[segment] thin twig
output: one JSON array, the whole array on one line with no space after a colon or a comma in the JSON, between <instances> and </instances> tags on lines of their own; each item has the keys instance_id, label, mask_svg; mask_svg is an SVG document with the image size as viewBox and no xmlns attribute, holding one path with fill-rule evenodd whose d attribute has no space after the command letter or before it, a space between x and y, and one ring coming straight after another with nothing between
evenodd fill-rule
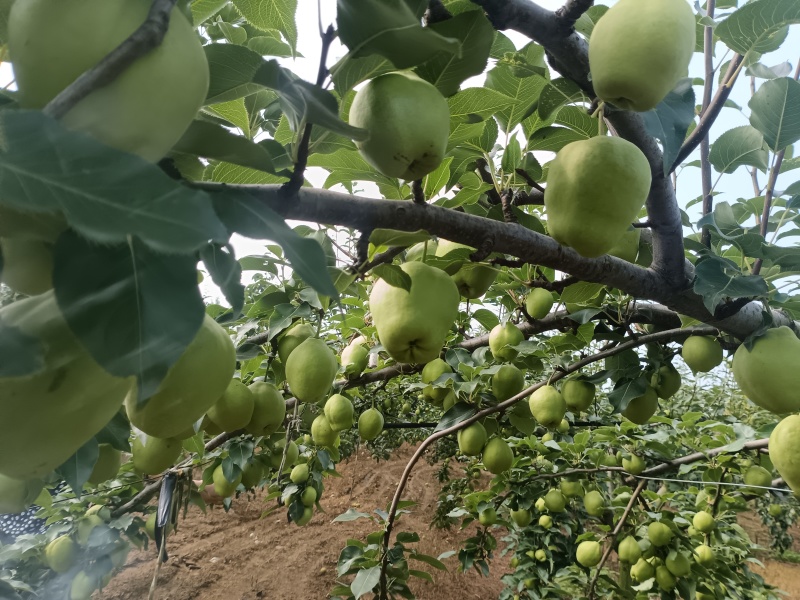
<instances>
[{"instance_id":1,"label":"thin twig","mask_svg":"<svg viewBox=\"0 0 800 600\"><path fill-rule=\"evenodd\" d=\"M154 0L151 6L146 19L131 35L93 67L82 74L44 107L43 112L56 119L60 119L92 92L113 82L135 62L161 44L169 27L170 17L177 0Z\"/></svg>"},{"instance_id":2,"label":"thin twig","mask_svg":"<svg viewBox=\"0 0 800 600\"><path fill-rule=\"evenodd\" d=\"M644 480L640 480L631 496L625 509L610 536L614 540L624 525L647 482ZM613 549L613 543L609 543L600 561L596 567L596 571L589 586L589 598L592 599L595 597L595 588L603 566L608 559Z\"/></svg>"},{"instance_id":3,"label":"thin twig","mask_svg":"<svg viewBox=\"0 0 800 600\"><path fill-rule=\"evenodd\" d=\"M490 203L494 205L500 204L501 200L500 195L497 189L497 185L489 167L489 163L483 158L477 158L476 163L477 171L483 182L491 186L489 190L486 191L486 195Z\"/></svg>"},{"instance_id":4,"label":"thin twig","mask_svg":"<svg viewBox=\"0 0 800 600\"><path fill-rule=\"evenodd\" d=\"M408 248L404 246L397 246L390 248L384 252L375 255L372 260L365 262L359 266L356 267L355 272L362 274L364 274L373 268L384 263L390 263L396 257Z\"/></svg>"},{"instance_id":5,"label":"thin twig","mask_svg":"<svg viewBox=\"0 0 800 600\"><path fill-rule=\"evenodd\" d=\"M412 181L411 187L413 198L413 202L418 204L425 205L426 201L424 190L421 179Z\"/></svg>"},{"instance_id":6,"label":"thin twig","mask_svg":"<svg viewBox=\"0 0 800 600\"><path fill-rule=\"evenodd\" d=\"M710 143L708 130L701 140L700 150L702 197L702 212L703 216L710 214L713 209L713 203L711 173L711 166L709 161ZM705 77L701 117L706 113L711 102L714 73L713 57L714 43L713 26L704 26L704 55ZM701 241L707 248L711 248L711 238L710 227L706 225L702 228ZM707 0L706 12L708 17L713 19L715 8L715 0Z\"/></svg>"},{"instance_id":7,"label":"thin twig","mask_svg":"<svg viewBox=\"0 0 800 600\"><path fill-rule=\"evenodd\" d=\"M517 219L512 210L513 191L509 189L503 191L500 196L504 221L507 223L516 223Z\"/></svg>"},{"instance_id":8,"label":"thin twig","mask_svg":"<svg viewBox=\"0 0 800 600\"><path fill-rule=\"evenodd\" d=\"M567 0L563 6L555 11L556 16L562 21L565 27L572 28L577 20L594 4L594 0Z\"/></svg>"},{"instance_id":9,"label":"thin twig","mask_svg":"<svg viewBox=\"0 0 800 600\"><path fill-rule=\"evenodd\" d=\"M744 57L737 53L731 60L722 82L696 127L684 142L675 160L670 168L670 172L674 171L699 144L707 134L723 107L731 92Z\"/></svg>"}]
</instances>

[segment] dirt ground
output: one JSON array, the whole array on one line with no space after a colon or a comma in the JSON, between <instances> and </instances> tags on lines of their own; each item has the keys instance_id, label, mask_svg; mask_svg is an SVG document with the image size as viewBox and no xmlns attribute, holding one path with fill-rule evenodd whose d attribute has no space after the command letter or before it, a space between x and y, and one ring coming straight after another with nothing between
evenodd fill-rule
<instances>
[{"instance_id":1,"label":"dirt ground","mask_svg":"<svg viewBox=\"0 0 800 600\"><path fill-rule=\"evenodd\" d=\"M160 568L156 600L323 600L336 582L336 561L348 538L364 539L366 535L379 528L366 519L330 524L331 520L351 507L363 512L385 508L412 450L405 446L387 462L376 463L364 451L337 466L342 478L326 478L322 504L327 513L317 513L305 528L286 523L284 509L262 518L264 510L275 503L265 504L262 496L236 499L227 515L221 508L210 509L206 515L194 506L169 541L170 560ZM422 539L417 545L420 552L435 556L459 548L459 541L474 534L474 525L464 531L432 529L429 524L435 511L439 486L436 480L436 468L420 460L410 479L405 497L419 503L404 517L399 530L418 531ZM450 572L433 571L434 584L414 579L411 586L419 600L487 600L497 597L503 586L499 579L508 569L508 558L500 558L497 552L489 578L483 578L473 571L467 574L457 573L458 562L455 556L444 560ZM125 569L106 588L94 596L97 600L141 600L147 598L155 569L155 547L147 551L131 552ZM787 592L787 599L800 598L800 565L765 560L765 570L754 566L768 581ZM756 515L742 515L740 522L754 540L765 546L769 546L769 538ZM800 538L800 531L794 531L796 539ZM411 568L427 567L421 563Z\"/></svg>"},{"instance_id":2,"label":"dirt ground","mask_svg":"<svg viewBox=\"0 0 800 600\"><path fill-rule=\"evenodd\" d=\"M376 463L363 451L337 466L342 478L325 478L325 490L321 503L327 513L317 513L306 527L287 524L284 509L261 519L267 506L260 495L254 499L237 498L227 514L220 508L210 509L205 515L195 506L168 541L170 559L161 567L155 599L163 600L323 600L336 582L336 562L348 538L364 540L367 534L381 528L366 519L330 524L331 520L351 507L363 512L385 509L411 453L409 448L403 447L387 462ZM418 503L409 514L403 515L398 531L417 531L422 539L416 546L420 552L436 557L445 552L458 549L459 541L475 534L475 525L463 531L430 529L430 522L436 508L439 485L436 480L436 469L423 460L418 463L410 479L404 499L412 499ZM457 572L458 559L454 556L443 561L450 572L436 571L423 563L413 564L412 568L433 571L434 584L417 579L411 582L418 600L484 600L497 597L502 587L500 578L508 564L506 559L495 560L490 578L482 578L475 572L463 574ZM93 597L99 600L140 600L147 598L155 567L155 548L151 545L150 551L131 552L125 569L113 579L109 586Z\"/></svg>"}]
</instances>

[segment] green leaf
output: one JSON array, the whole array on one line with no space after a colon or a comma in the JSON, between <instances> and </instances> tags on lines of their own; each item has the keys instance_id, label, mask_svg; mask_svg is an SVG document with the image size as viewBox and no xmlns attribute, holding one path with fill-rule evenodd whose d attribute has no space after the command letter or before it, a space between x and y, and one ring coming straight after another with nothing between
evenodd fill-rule
<instances>
[{"instance_id":1,"label":"green leaf","mask_svg":"<svg viewBox=\"0 0 800 600\"><path fill-rule=\"evenodd\" d=\"M422 562L431 566L439 570L447 571L447 567L438 559L431 556L415 552L412 552L409 556L410 559L416 560ZM443 553L439 558L444 558L447 553Z\"/></svg>"},{"instance_id":2,"label":"green leaf","mask_svg":"<svg viewBox=\"0 0 800 600\"><path fill-rule=\"evenodd\" d=\"M96 434L95 438L98 443L106 443L121 451L130 452L130 445L129 440L131 432L131 426L124 411L120 411L114 415L109 423L105 425L103 429Z\"/></svg>"},{"instance_id":3,"label":"green leaf","mask_svg":"<svg viewBox=\"0 0 800 600\"><path fill-rule=\"evenodd\" d=\"M26 334L17 327L5 320L0 319L0 377L19 377L36 373L46 367L44 358L45 348L40 339Z\"/></svg>"},{"instance_id":4,"label":"green leaf","mask_svg":"<svg viewBox=\"0 0 800 600\"><path fill-rule=\"evenodd\" d=\"M604 5L593 5L586 12L581 15L575 24L575 29L587 38L589 38L598 20L608 11L609 7Z\"/></svg>"},{"instance_id":5,"label":"green leaf","mask_svg":"<svg viewBox=\"0 0 800 600\"><path fill-rule=\"evenodd\" d=\"M399 266L391 264L381 264L372 269L372 272L391 286L401 288L409 292L412 284L410 276L402 270Z\"/></svg>"},{"instance_id":6,"label":"green leaf","mask_svg":"<svg viewBox=\"0 0 800 600\"><path fill-rule=\"evenodd\" d=\"M653 111L648 111L642 114L648 133L660 141L663 148L663 166L665 175L669 173L682 145L689 127L695 119L695 97L690 78L686 78L680 81L678 85L661 101Z\"/></svg>"},{"instance_id":7,"label":"green leaf","mask_svg":"<svg viewBox=\"0 0 800 600\"><path fill-rule=\"evenodd\" d=\"M696 263L695 272L694 291L703 297L704 305L712 314L724 299L733 299L745 297L757 297L766 295L768 291L767 285L762 276L742 275L738 266L729 260L714 256L710 256L701 259Z\"/></svg>"},{"instance_id":8,"label":"green leaf","mask_svg":"<svg viewBox=\"0 0 800 600\"><path fill-rule=\"evenodd\" d=\"M282 248L295 273L316 291L323 295L338 299L338 293L326 268L327 260L322 246L315 240L300 236L290 228L280 216L254 197L244 192L229 189L214 194L214 206L220 218L229 230L252 239L267 239L277 242ZM273 193L279 193L277 189Z\"/></svg>"},{"instance_id":9,"label":"green leaf","mask_svg":"<svg viewBox=\"0 0 800 600\"><path fill-rule=\"evenodd\" d=\"M746 4L734 12L720 23L715 29L715 33L728 47L742 55L752 51L760 53L765 53L777 49L785 38L788 32L788 25L800 23L800 4L795 0L756 0Z\"/></svg>"},{"instance_id":10,"label":"green leaf","mask_svg":"<svg viewBox=\"0 0 800 600\"><path fill-rule=\"evenodd\" d=\"M236 135L219 125L205 121L194 120L172 151L196 155L206 158L222 161L275 174L276 170L269 152L261 145L253 142L242 136Z\"/></svg>"},{"instance_id":11,"label":"green leaf","mask_svg":"<svg viewBox=\"0 0 800 600\"><path fill-rule=\"evenodd\" d=\"M264 31L277 30L282 33L290 45L293 51L296 51L297 41L297 30L295 19L297 8L297 0L271 0L267 2L256 0L233 0L233 3L245 19L253 26Z\"/></svg>"},{"instance_id":12,"label":"green leaf","mask_svg":"<svg viewBox=\"0 0 800 600\"><path fill-rule=\"evenodd\" d=\"M399 190L399 185L396 179L385 176L379 173L363 159L358 151L342 149L332 153L323 155L317 154L310 156L308 162L309 166L321 167L330 173L322 187L329 188L340 183L348 184L354 181L372 181L378 184L395 188Z\"/></svg>"},{"instance_id":13,"label":"green leaf","mask_svg":"<svg viewBox=\"0 0 800 600\"><path fill-rule=\"evenodd\" d=\"M518 101L493 89L482 87L473 87L461 91L447 99L450 111L451 121L473 122L486 120L499 110L509 107Z\"/></svg>"},{"instance_id":14,"label":"green leaf","mask_svg":"<svg viewBox=\"0 0 800 600\"><path fill-rule=\"evenodd\" d=\"M469 418L474 415L476 411L475 407L467 403L461 402L456 402L456 404L452 407L442 416L433 432L435 433L447 429Z\"/></svg>"},{"instance_id":15,"label":"green leaf","mask_svg":"<svg viewBox=\"0 0 800 600\"><path fill-rule=\"evenodd\" d=\"M241 282L242 268L235 257L233 247L229 245L224 246L213 244L209 244L200 251L200 257L214 282L221 290L232 309L232 320L237 319L244 305L245 289Z\"/></svg>"},{"instance_id":16,"label":"green leaf","mask_svg":"<svg viewBox=\"0 0 800 600\"><path fill-rule=\"evenodd\" d=\"M545 120L558 109L564 105L579 101L585 98L585 95L579 86L570 79L562 78L558 78L547 83L540 95L538 107L538 113L541 119Z\"/></svg>"},{"instance_id":17,"label":"green leaf","mask_svg":"<svg viewBox=\"0 0 800 600\"><path fill-rule=\"evenodd\" d=\"M427 175L423 179L423 192L426 198L432 198L441 190L446 186L450 176L450 165L453 160L453 156L447 156L435 170Z\"/></svg>"},{"instance_id":18,"label":"green leaf","mask_svg":"<svg viewBox=\"0 0 800 600\"><path fill-rule=\"evenodd\" d=\"M247 40L246 47L252 50L262 56L273 56L285 58L289 58L294 56L298 57L303 56L298 53L293 51L292 47L282 41L278 32L268 31L268 35L252 37Z\"/></svg>"},{"instance_id":19,"label":"green leaf","mask_svg":"<svg viewBox=\"0 0 800 600\"><path fill-rule=\"evenodd\" d=\"M245 137L249 139L251 137L250 128L250 117L246 108L244 98L239 98L226 102L214 104L206 108L207 111L223 119L240 130Z\"/></svg>"},{"instance_id":20,"label":"green leaf","mask_svg":"<svg viewBox=\"0 0 800 600\"><path fill-rule=\"evenodd\" d=\"M441 36L429 27L422 28L419 9L425 7L424 0L337 0L337 17L338 33L341 40L354 58L377 54L391 61L397 69L407 69L423 63L440 51L458 54L461 48L459 40Z\"/></svg>"},{"instance_id":21,"label":"green leaf","mask_svg":"<svg viewBox=\"0 0 800 600\"><path fill-rule=\"evenodd\" d=\"M745 74L747 76L770 80L785 77L792 73L792 65L787 60L772 67L769 67L759 62L751 64L746 67Z\"/></svg>"},{"instance_id":22,"label":"green leaf","mask_svg":"<svg viewBox=\"0 0 800 600\"><path fill-rule=\"evenodd\" d=\"M379 584L381 567L376 565L367 569L359 570L351 584L350 589L356 600L369 593Z\"/></svg>"},{"instance_id":23,"label":"green leaf","mask_svg":"<svg viewBox=\"0 0 800 600\"><path fill-rule=\"evenodd\" d=\"M192 21L195 28L201 25L207 20L217 14L228 2L228 0L193 0L191 4Z\"/></svg>"},{"instance_id":24,"label":"green leaf","mask_svg":"<svg viewBox=\"0 0 800 600\"><path fill-rule=\"evenodd\" d=\"M456 54L450 51L441 51L415 69L419 76L435 85L444 96L451 96L457 92L462 82L470 77L481 74L485 69L494 37L494 28L481 10L473 10L456 15L450 19L431 24L428 28L447 38L458 39L461 43L460 53Z\"/></svg>"},{"instance_id":25,"label":"green leaf","mask_svg":"<svg viewBox=\"0 0 800 600\"><path fill-rule=\"evenodd\" d=\"M481 308L477 310L472 314L472 318L476 320L485 330L491 331L494 327L500 323L498 316L490 310Z\"/></svg>"},{"instance_id":26,"label":"green leaf","mask_svg":"<svg viewBox=\"0 0 800 600\"><path fill-rule=\"evenodd\" d=\"M397 541L403 544L410 543L418 542L420 540L420 536L415 532L401 532L397 534Z\"/></svg>"},{"instance_id":27,"label":"green leaf","mask_svg":"<svg viewBox=\"0 0 800 600\"><path fill-rule=\"evenodd\" d=\"M415 232L411 232L388 229L381 229L379 228L372 231L370 235L369 241L377 247L382 246L408 246L431 239L431 235L422 229Z\"/></svg>"},{"instance_id":28,"label":"green leaf","mask_svg":"<svg viewBox=\"0 0 800 600\"><path fill-rule=\"evenodd\" d=\"M570 143L577 141L588 139L587 135L565 127L559 127L549 126L537 130L531 135L528 146L529 150L548 151L557 152Z\"/></svg>"},{"instance_id":29,"label":"green leaf","mask_svg":"<svg viewBox=\"0 0 800 600\"><path fill-rule=\"evenodd\" d=\"M91 438L68 459L63 464L56 468L56 472L68 483L77 497L81 497L83 485L87 482L90 475L99 456L99 446L96 438Z\"/></svg>"},{"instance_id":30,"label":"green leaf","mask_svg":"<svg viewBox=\"0 0 800 600\"><path fill-rule=\"evenodd\" d=\"M353 508L349 508L346 512L341 514L332 520L332 522L348 522L356 520L362 518L370 518L370 514L357 511Z\"/></svg>"},{"instance_id":31,"label":"green leaf","mask_svg":"<svg viewBox=\"0 0 800 600\"><path fill-rule=\"evenodd\" d=\"M168 370L178 359L199 330L205 314L204 305L197 284L196 258L192 256L156 254L135 238L125 245L96 246L71 230L60 236L55 246L53 280L57 302L71 329L96 361L109 372L120 377L136 376L139 401L144 401L155 393Z\"/></svg>"},{"instance_id":32,"label":"green leaf","mask_svg":"<svg viewBox=\"0 0 800 600\"><path fill-rule=\"evenodd\" d=\"M514 171L520 163L521 157L521 149L518 139L512 136L509 140L503 152L503 155L501 161L501 167L505 172L510 173Z\"/></svg>"},{"instance_id":33,"label":"green leaf","mask_svg":"<svg viewBox=\"0 0 800 600\"><path fill-rule=\"evenodd\" d=\"M503 131L509 132L532 112L537 106L540 93L548 82L545 78L537 76L520 78L514 75L508 66L498 66L487 73L485 87L492 89L514 100L512 105L497 112L495 116Z\"/></svg>"},{"instance_id":34,"label":"green leaf","mask_svg":"<svg viewBox=\"0 0 800 600\"><path fill-rule=\"evenodd\" d=\"M776 152L785 148L800 139L800 83L793 79L784 77L765 82L757 91L748 104L751 110L750 124L762 133L766 142L771 149Z\"/></svg>"},{"instance_id":35,"label":"green leaf","mask_svg":"<svg viewBox=\"0 0 800 600\"><path fill-rule=\"evenodd\" d=\"M723 173L733 173L739 166L752 166L766 171L768 167L768 161L769 151L762 134L752 126L740 126L726 131L712 144L709 155L709 160L717 171Z\"/></svg>"},{"instance_id":36,"label":"green leaf","mask_svg":"<svg viewBox=\"0 0 800 600\"><path fill-rule=\"evenodd\" d=\"M0 111L0 130L3 142L0 152L0 203L25 210L62 211L72 227L88 239L105 244L124 243L131 235L136 236L152 249L168 252L192 253L210 241L227 242L226 232L213 211L207 193L191 189L172 179L155 165L137 156L105 146L87 135L70 131L38 111Z\"/></svg>"},{"instance_id":37,"label":"green leaf","mask_svg":"<svg viewBox=\"0 0 800 600\"><path fill-rule=\"evenodd\" d=\"M350 55L346 55L330 68L330 74L337 92L341 97L349 90L353 89L358 83L374 78L382 74L396 70L392 63L379 55L372 55L361 58L354 58Z\"/></svg>"},{"instance_id":38,"label":"green leaf","mask_svg":"<svg viewBox=\"0 0 800 600\"><path fill-rule=\"evenodd\" d=\"M623 412L627 407L630 401L643 395L647 389L648 383L645 377L640 377L635 379L623 379L617 382L613 391L608 394L608 400L614 407L614 412Z\"/></svg>"}]
</instances>

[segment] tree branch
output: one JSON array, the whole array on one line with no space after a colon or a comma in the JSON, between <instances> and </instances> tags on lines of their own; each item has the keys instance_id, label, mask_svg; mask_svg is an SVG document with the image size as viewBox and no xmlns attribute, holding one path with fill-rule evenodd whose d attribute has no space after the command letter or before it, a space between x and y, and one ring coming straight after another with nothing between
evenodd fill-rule
<instances>
[{"instance_id":1,"label":"tree branch","mask_svg":"<svg viewBox=\"0 0 800 600\"><path fill-rule=\"evenodd\" d=\"M709 160L710 145L708 131L701 140L700 149L701 175L703 200L702 205L702 212L703 216L711 213L713 209L713 197L711 193L712 184L711 179L711 166ZM705 114L710 104L714 77L713 57L714 43L713 28L709 26L704 26L704 59L705 77L701 116ZM702 228L701 241L707 248L711 248L711 238L709 225ZM715 10L715 0L707 0L706 10L708 17L713 18Z\"/></svg>"},{"instance_id":2,"label":"tree branch","mask_svg":"<svg viewBox=\"0 0 800 600\"><path fill-rule=\"evenodd\" d=\"M111 83L136 61L161 44L169 27L170 17L177 0L154 0L145 21L131 35L93 67L82 74L48 103L42 112L56 119L60 119L92 92Z\"/></svg>"},{"instance_id":3,"label":"tree branch","mask_svg":"<svg viewBox=\"0 0 800 600\"><path fill-rule=\"evenodd\" d=\"M509 224L432 205L418 205L411 202L395 202L357 197L324 189L300 188L290 203L279 195L279 185L242 185L209 183L192 184L210 192L231 189L248 193L285 218L337 225L363 230L374 228L389 228L412 232L420 229L452 241L474 246L476 240L493 239L493 252L515 256L527 262L557 269L582 280L611 286L637 298L653 300L673 310L717 327L742 339L761 324L761 304L752 302L732 317L720 319L710 314L703 304L702 298L690 290L675 286L663 274L608 256L592 259L585 258L570 248L562 246L550 237L532 231L518 224ZM777 324L793 323L782 313L772 311ZM654 231L653 244L655 249L657 236Z\"/></svg>"}]
</instances>

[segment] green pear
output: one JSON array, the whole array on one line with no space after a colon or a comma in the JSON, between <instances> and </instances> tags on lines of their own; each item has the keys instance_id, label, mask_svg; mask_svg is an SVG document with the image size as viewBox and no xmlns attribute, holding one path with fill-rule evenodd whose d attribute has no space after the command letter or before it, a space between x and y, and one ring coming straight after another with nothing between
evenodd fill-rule
<instances>
[{"instance_id":1,"label":"green pear","mask_svg":"<svg viewBox=\"0 0 800 600\"><path fill-rule=\"evenodd\" d=\"M616 243L608 252L609 256L614 256L631 263L635 263L639 250L639 245L642 229L630 226Z\"/></svg>"},{"instance_id":2,"label":"green pear","mask_svg":"<svg viewBox=\"0 0 800 600\"><path fill-rule=\"evenodd\" d=\"M681 353L683 359L693 372L709 372L723 362L723 352L722 348L717 340L710 336L690 336L683 342Z\"/></svg>"},{"instance_id":3,"label":"green pear","mask_svg":"<svg viewBox=\"0 0 800 600\"><path fill-rule=\"evenodd\" d=\"M641 549L636 539L632 536L626 536L620 543L617 550L620 561L634 566L640 559L642 554Z\"/></svg>"},{"instance_id":4,"label":"green pear","mask_svg":"<svg viewBox=\"0 0 800 600\"><path fill-rule=\"evenodd\" d=\"M485 444L482 454L482 461L486 469L490 472L496 475L501 473L510 469L513 463L514 457L513 451L504 439L500 437L493 437Z\"/></svg>"},{"instance_id":5,"label":"green pear","mask_svg":"<svg viewBox=\"0 0 800 600\"><path fill-rule=\"evenodd\" d=\"M440 358L436 358L425 365L421 374L421 379L423 383L432 383L445 374L454 372L447 362ZM434 404L441 404L452 389L448 387L435 387L430 385L423 388L423 396Z\"/></svg>"},{"instance_id":6,"label":"green pear","mask_svg":"<svg viewBox=\"0 0 800 600\"><path fill-rule=\"evenodd\" d=\"M356 142L356 146L364 159L383 175L400 178L411 181L420 179L437 168L444 158L450 131L450 119L448 103L436 88L410 71L386 73L373 79L357 92L350 109L349 122L353 126L366 129L369 135L368 139Z\"/></svg>"},{"instance_id":7,"label":"green pear","mask_svg":"<svg viewBox=\"0 0 800 600\"><path fill-rule=\"evenodd\" d=\"M422 261L424 257L428 257L435 256L438 246L438 242L432 239L425 242L420 242L412 246L406 251L405 258L405 262L416 261Z\"/></svg>"},{"instance_id":8,"label":"green pear","mask_svg":"<svg viewBox=\"0 0 800 600\"><path fill-rule=\"evenodd\" d=\"M15 479L0 473L0 515L7 514L20 513L33 503L43 488L44 484L40 479L26 480Z\"/></svg>"},{"instance_id":9,"label":"green pear","mask_svg":"<svg viewBox=\"0 0 800 600\"><path fill-rule=\"evenodd\" d=\"M554 299L551 292L542 288L533 288L527 295L525 299L525 309L529 316L534 319L542 319L549 313L554 303Z\"/></svg>"},{"instance_id":10,"label":"green pear","mask_svg":"<svg viewBox=\"0 0 800 600\"><path fill-rule=\"evenodd\" d=\"M336 356L323 340L316 338L308 338L296 347L290 355L286 363L286 379L292 392L296 398L303 402L313 403L322 400L328 393L338 370L338 363Z\"/></svg>"},{"instance_id":11,"label":"green pear","mask_svg":"<svg viewBox=\"0 0 800 600\"><path fill-rule=\"evenodd\" d=\"M324 414L321 414L316 417L312 423L311 430L312 440L316 445L326 447L333 447L338 437L338 433L331 426L327 418Z\"/></svg>"},{"instance_id":12,"label":"green pear","mask_svg":"<svg viewBox=\"0 0 800 600\"><path fill-rule=\"evenodd\" d=\"M499 273L497 269L485 263L475 263L464 261L452 277L458 288L462 297L469 299L481 298L493 284ZM466 248L473 252L477 249L463 244L441 239L436 249L435 256L444 257L451 251L462 248Z\"/></svg>"},{"instance_id":13,"label":"green pear","mask_svg":"<svg viewBox=\"0 0 800 600\"><path fill-rule=\"evenodd\" d=\"M222 395L208 411L208 417L217 425L225 431L230 433L246 427L250 423L254 410L255 403L252 392L240 379L232 379Z\"/></svg>"},{"instance_id":14,"label":"green pear","mask_svg":"<svg viewBox=\"0 0 800 600\"><path fill-rule=\"evenodd\" d=\"M476 456L480 455L486 443L487 437L486 430L480 422L476 422L459 431L457 435L458 446L462 453L468 456Z\"/></svg>"},{"instance_id":15,"label":"green pear","mask_svg":"<svg viewBox=\"0 0 800 600\"><path fill-rule=\"evenodd\" d=\"M304 341L309 338L315 337L315 330L310 324L297 322L286 330L278 339L278 354L281 361L285 366L290 355L295 348Z\"/></svg>"},{"instance_id":16,"label":"green pear","mask_svg":"<svg viewBox=\"0 0 800 600\"><path fill-rule=\"evenodd\" d=\"M99 454L98 458L87 481L92 484L98 484L114 477L118 473L121 462L121 451L116 449L109 444L102 443L98 445Z\"/></svg>"},{"instance_id":17,"label":"green pear","mask_svg":"<svg viewBox=\"0 0 800 600\"><path fill-rule=\"evenodd\" d=\"M668 363L660 367L658 371L651 377L651 385L655 390L659 398L667 399L673 396L680 388L682 384L682 379L679 372L673 365Z\"/></svg>"},{"instance_id":18,"label":"green pear","mask_svg":"<svg viewBox=\"0 0 800 600\"><path fill-rule=\"evenodd\" d=\"M649 163L642 152L633 144L619 137L600 136L571 143L563 147L549 164L548 180L544 196L549 234L558 242L571 247L585 257L597 257L609 252L626 232L644 204L651 186L651 172Z\"/></svg>"},{"instance_id":19,"label":"green pear","mask_svg":"<svg viewBox=\"0 0 800 600\"><path fill-rule=\"evenodd\" d=\"M371 441L378 437L383 430L384 422L383 414L375 408L370 408L363 412L358 419L358 431L361 438L366 441Z\"/></svg>"},{"instance_id":20,"label":"green pear","mask_svg":"<svg viewBox=\"0 0 800 600\"><path fill-rule=\"evenodd\" d=\"M347 377L357 377L368 367L369 349L363 336L358 336L343 349L340 359L341 364Z\"/></svg>"},{"instance_id":21,"label":"green pear","mask_svg":"<svg viewBox=\"0 0 800 600\"><path fill-rule=\"evenodd\" d=\"M696 21L690 5L684 0L620 0L596 23L589 41L589 63L593 87L598 97L623 109L642 112L655 108L680 80L688 75L688 66L696 46Z\"/></svg>"},{"instance_id":22,"label":"green pear","mask_svg":"<svg viewBox=\"0 0 800 600\"><path fill-rule=\"evenodd\" d=\"M521 343L524 339L524 335L522 331L509 321L505 323L496 326L490 331L489 338L489 346L493 356L496 360L510 361L514 359L519 352L512 347Z\"/></svg>"},{"instance_id":23,"label":"green pear","mask_svg":"<svg viewBox=\"0 0 800 600\"><path fill-rule=\"evenodd\" d=\"M538 389L532 393L529 399L529 406L532 415L540 424L549 429L556 429L560 424L566 412L566 404L560 392L554 386L546 385Z\"/></svg>"},{"instance_id":24,"label":"green pear","mask_svg":"<svg viewBox=\"0 0 800 600\"><path fill-rule=\"evenodd\" d=\"M458 315L460 296L456 285L444 271L419 262L406 262L399 267L411 278L411 291L391 285L382 279L373 286L369 299L369 306L380 341L392 358L401 363L427 363L438 357L450 329Z\"/></svg>"},{"instance_id":25,"label":"green pear","mask_svg":"<svg viewBox=\"0 0 800 600\"><path fill-rule=\"evenodd\" d=\"M800 415L791 415L781 420L772 432L769 439L769 445L770 457L775 468L787 484L796 494L800 492ZM768 477L763 478L761 485L771 486L771 476L767 471ZM763 467L751 467L751 469L756 468L766 471ZM750 484L746 474L745 482Z\"/></svg>"},{"instance_id":26,"label":"green pear","mask_svg":"<svg viewBox=\"0 0 800 600\"><path fill-rule=\"evenodd\" d=\"M330 426L334 431L339 432L351 428L354 421L354 408L352 402L346 397L339 394L333 394L326 402L324 408L324 414L328 421Z\"/></svg>"},{"instance_id":27,"label":"green pear","mask_svg":"<svg viewBox=\"0 0 800 600\"><path fill-rule=\"evenodd\" d=\"M658 397L656 391L651 386L647 386L645 393L641 396L632 399L626 408L622 413L623 416L632 422L641 425L647 422L655 413L658 407Z\"/></svg>"},{"instance_id":28,"label":"green pear","mask_svg":"<svg viewBox=\"0 0 800 600\"><path fill-rule=\"evenodd\" d=\"M580 412L588 409L594 401L596 392L596 386L592 383L588 381L577 379L568 379L562 386L561 392L568 409L573 412Z\"/></svg>"},{"instance_id":29,"label":"green pear","mask_svg":"<svg viewBox=\"0 0 800 600\"><path fill-rule=\"evenodd\" d=\"M62 535L49 542L45 548L45 561L49 568L55 572L61 574L70 570L77 560L78 548L75 542L68 535Z\"/></svg>"},{"instance_id":30,"label":"green pear","mask_svg":"<svg viewBox=\"0 0 800 600\"><path fill-rule=\"evenodd\" d=\"M225 475L221 464L215 468L212 475L214 491L218 495L223 498L231 497L242 480L242 472L237 469L237 474L233 481L227 479Z\"/></svg>"},{"instance_id":31,"label":"green pear","mask_svg":"<svg viewBox=\"0 0 800 600\"><path fill-rule=\"evenodd\" d=\"M248 386L253 398L253 411L249 422L246 427L248 433L258 436L276 430L284 422L286 414L286 400L274 384L261 381L255 381Z\"/></svg>"},{"instance_id":32,"label":"green pear","mask_svg":"<svg viewBox=\"0 0 800 600\"><path fill-rule=\"evenodd\" d=\"M180 455L182 448L181 441L173 438L163 439L148 436L145 445L142 441L142 437L135 437L131 446L132 450L132 460L134 468L140 472L149 475L155 475L161 473L174 464Z\"/></svg>"},{"instance_id":33,"label":"green pear","mask_svg":"<svg viewBox=\"0 0 800 600\"><path fill-rule=\"evenodd\" d=\"M599 542L588 540L580 543L577 548L576 553L576 559L578 563L585 567L590 568L595 566L600 562L602 555L602 547Z\"/></svg>"},{"instance_id":34,"label":"green pear","mask_svg":"<svg viewBox=\"0 0 800 600\"><path fill-rule=\"evenodd\" d=\"M236 355L234 346L226 330L209 315L205 315L199 330L178 360L169 370L153 396L143 405L138 402L137 389L134 385L125 400L126 412L132 424L149 435L162 438L177 437L189 428L213 406L225 392L231 382L236 365Z\"/></svg>"},{"instance_id":35,"label":"green pear","mask_svg":"<svg viewBox=\"0 0 800 600\"><path fill-rule=\"evenodd\" d=\"M800 341L789 327L783 326L767 330L765 334L755 340L751 350L742 345L736 350L732 363L733 375L742 392L754 403L776 414L800 412Z\"/></svg>"},{"instance_id":36,"label":"green pear","mask_svg":"<svg viewBox=\"0 0 800 600\"><path fill-rule=\"evenodd\" d=\"M491 384L492 388L492 392L498 401L501 402L510 398L521 392L524 386L524 374L520 369L513 365L504 363L492 377Z\"/></svg>"}]
</instances>

